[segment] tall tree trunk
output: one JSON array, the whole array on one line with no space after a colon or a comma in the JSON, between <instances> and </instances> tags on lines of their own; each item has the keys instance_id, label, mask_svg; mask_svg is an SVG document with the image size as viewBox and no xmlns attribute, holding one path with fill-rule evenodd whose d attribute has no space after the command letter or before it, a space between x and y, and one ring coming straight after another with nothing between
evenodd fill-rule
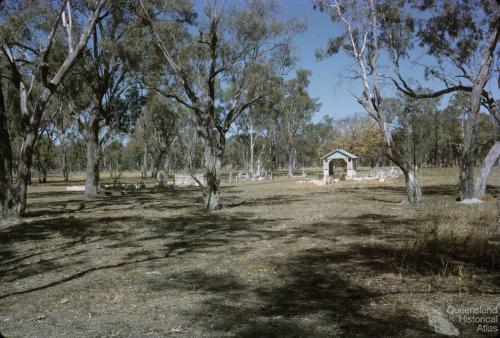
<instances>
[{"instance_id":1,"label":"tall tree trunk","mask_svg":"<svg viewBox=\"0 0 500 338\"><path fill-rule=\"evenodd\" d=\"M210 64L208 86L208 95L210 102L207 108L206 116L198 116L199 123L204 129L204 163L206 171L206 184L204 192L204 203L207 211L212 211L217 209L219 205L220 189L220 180L219 178L225 144L225 134L221 134L220 130L216 132L217 128L216 115L217 117L216 106L216 84L217 52L219 40L218 37L218 20L212 20L210 24L210 40L209 44L210 48Z\"/></svg>"},{"instance_id":2,"label":"tall tree trunk","mask_svg":"<svg viewBox=\"0 0 500 338\"><path fill-rule=\"evenodd\" d=\"M204 145L204 161L206 173L206 184L204 190L204 204L208 212L209 211L213 211L219 208L220 188L220 173L224 150L224 144L220 145L217 148L211 140L205 140Z\"/></svg>"},{"instance_id":3,"label":"tall tree trunk","mask_svg":"<svg viewBox=\"0 0 500 338\"><path fill-rule=\"evenodd\" d=\"M405 161L398 152L393 152L392 150L388 150L391 154L387 156L402 170L405 178L405 183L408 200L411 203L418 203L422 202L422 192L418 182L416 174L413 166Z\"/></svg>"},{"instance_id":4,"label":"tall tree trunk","mask_svg":"<svg viewBox=\"0 0 500 338\"><path fill-rule=\"evenodd\" d=\"M416 156L416 137L414 133L413 132L412 140L412 144L413 162L413 170L416 172L418 168Z\"/></svg>"},{"instance_id":5,"label":"tall tree trunk","mask_svg":"<svg viewBox=\"0 0 500 338\"><path fill-rule=\"evenodd\" d=\"M461 155L459 166L459 184L460 200L468 199L473 197L474 187L473 182L474 176L473 169L474 171L475 155L475 151L471 149L467 150L469 151L464 151Z\"/></svg>"},{"instance_id":6,"label":"tall tree trunk","mask_svg":"<svg viewBox=\"0 0 500 338\"><path fill-rule=\"evenodd\" d=\"M460 200L469 199L473 197L474 193L474 167L476 160L477 135L478 125L479 105L476 110L470 110L467 114L467 123L465 123L463 144L459 159L459 186ZM473 100L471 96L470 101L474 102L477 98ZM470 103L471 107L474 103Z\"/></svg>"},{"instance_id":7,"label":"tall tree trunk","mask_svg":"<svg viewBox=\"0 0 500 338\"><path fill-rule=\"evenodd\" d=\"M474 198L481 198L485 194L488 178L490 174L492 169L498 162L500 158L500 141L496 141L485 158L482 164L479 175L476 180L474 188Z\"/></svg>"},{"instance_id":8,"label":"tall tree trunk","mask_svg":"<svg viewBox=\"0 0 500 338\"><path fill-rule=\"evenodd\" d=\"M14 216L15 212L14 205L15 204L14 197L12 167L12 154L10 144L10 139L7 124L5 105L3 94L2 82L2 78L0 73L0 217Z\"/></svg>"},{"instance_id":9,"label":"tall tree trunk","mask_svg":"<svg viewBox=\"0 0 500 338\"><path fill-rule=\"evenodd\" d=\"M464 141L460 159L459 178L460 200L474 197L473 171L476 158L476 150L478 122L483 90L489 78L493 62L493 58L497 45L499 29L497 24L490 35L487 45L482 54L481 65L477 74L474 79L472 89L469 100L469 109L467 113L467 122L465 130ZM497 22L498 25L498 17Z\"/></svg>"},{"instance_id":10,"label":"tall tree trunk","mask_svg":"<svg viewBox=\"0 0 500 338\"><path fill-rule=\"evenodd\" d=\"M166 153L168 153L168 151L162 150L160 150L157 156L152 157L153 162L152 165L152 178L158 179L158 173L160 169L160 164Z\"/></svg>"},{"instance_id":11,"label":"tall tree trunk","mask_svg":"<svg viewBox=\"0 0 500 338\"><path fill-rule=\"evenodd\" d=\"M148 170L147 163L148 152L146 144L144 144L143 151L143 155L142 172L142 178L145 179L147 178L147 174Z\"/></svg>"},{"instance_id":12,"label":"tall tree trunk","mask_svg":"<svg viewBox=\"0 0 500 338\"><path fill-rule=\"evenodd\" d=\"M166 156L165 154L165 159L163 168L165 173L165 175L169 175L168 174L170 170L171 162L170 164L171 160L170 152L167 152Z\"/></svg>"},{"instance_id":13,"label":"tall tree trunk","mask_svg":"<svg viewBox=\"0 0 500 338\"><path fill-rule=\"evenodd\" d=\"M42 178L41 183L47 183L48 169L47 167L42 167L41 174Z\"/></svg>"},{"instance_id":14,"label":"tall tree trunk","mask_svg":"<svg viewBox=\"0 0 500 338\"><path fill-rule=\"evenodd\" d=\"M271 171L275 171L277 168L277 134L274 128L273 129L271 132L270 148L271 162Z\"/></svg>"},{"instance_id":15,"label":"tall tree trunk","mask_svg":"<svg viewBox=\"0 0 500 338\"><path fill-rule=\"evenodd\" d=\"M434 139L433 146L433 155L432 153L434 167L438 167L438 126L439 124L437 116L438 116L438 112L437 111L433 113L434 120L433 123L434 123L433 128L433 135Z\"/></svg>"},{"instance_id":16,"label":"tall tree trunk","mask_svg":"<svg viewBox=\"0 0 500 338\"><path fill-rule=\"evenodd\" d=\"M66 141L64 130L62 130L61 137L61 142L62 162L62 172L64 180L64 182L68 182L69 180L69 167L67 154Z\"/></svg>"},{"instance_id":17,"label":"tall tree trunk","mask_svg":"<svg viewBox=\"0 0 500 338\"><path fill-rule=\"evenodd\" d=\"M26 207L27 195L27 189L31 179L31 168L33 151L38 133L38 129L39 121L34 121L37 117L34 115L31 119L30 128L25 137L21 147L18 169L17 178L16 201L16 211L18 216L24 216Z\"/></svg>"},{"instance_id":18,"label":"tall tree trunk","mask_svg":"<svg viewBox=\"0 0 500 338\"><path fill-rule=\"evenodd\" d=\"M158 166L160 162L160 158L154 158L153 156L152 160L151 171L151 177L155 179L157 179L158 175Z\"/></svg>"},{"instance_id":19,"label":"tall tree trunk","mask_svg":"<svg viewBox=\"0 0 500 338\"><path fill-rule=\"evenodd\" d=\"M294 149L292 144L290 144L288 150L288 176L291 177L293 176L294 158Z\"/></svg>"},{"instance_id":20,"label":"tall tree trunk","mask_svg":"<svg viewBox=\"0 0 500 338\"><path fill-rule=\"evenodd\" d=\"M165 176L165 180L166 184L168 182L168 178L170 170L171 163L171 158L170 151L166 153L165 158L164 165L163 167Z\"/></svg>"},{"instance_id":21,"label":"tall tree trunk","mask_svg":"<svg viewBox=\"0 0 500 338\"><path fill-rule=\"evenodd\" d=\"M251 177L254 177L254 152L255 142L253 132L254 132L253 127L253 122L250 117L249 119L250 123L250 161L249 165Z\"/></svg>"},{"instance_id":22,"label":"tall tree trunk","mask_svg":"<svg viewBox=\"0 0 500 338\"><path fill-rule=\"evenodd\" d=\"M404 175L405 177L406 189L408 197L409 202L412 203L418 203L422 201L422 194L421 189L418 183L417 177L414 170L411 168L406 171L403 170Z\"/></svg>"},{"instance_id":23,"label":"tall tree trunk","mask_svg":"<svg viewBox=\"0 0 500 338\"><path fill-rule=\"evenodd\" d=\"M379 127L383 135L385 147L386 156L401 169L404 175L408 200L411 203L418 203L422 202L422 194L421 189L418 183L417 177L414 169L414 165L403 158L399 152L390 132L389 127L381 115L379 115L378 121ZM373 116L378 116L375 114L370 114Z\"/></svg>"},{"instance_id":24,"label":"tall tree trunk","mask_svg":"<svg viewBox=\"0 0 500 338\"><path fill-rule=\"evenodd\" d=\"M99 163L98 146L99 124L99 120L94 113L91 117L86 137L87 148L86 149L86 159L87 157L86 166L85 196L96 196L99 178Z\"/></svg>"},{"instance_id":25,"label":"tall tree trunk","mask_svg":"<svg viewBox=\"0 0 500 338\"><path fill-rule=\"evenodd\" d=\"M39 183L43 183L42 180L42 166L40 165L37 166L38 168L37 167L38 171L38 179Z\"/></svg>"},{"instance_id":26,"label":"tall tree trunk","mask_svg":"<svg viewBox=\"0 0 500 338\"><path fill-rule=\"evenodd\" d=\"M69 167L67 155L64 151L63 156L63 174L64 182L68 182L69 180Z\"/></svg>"},{"instance_id":27,"label":"tall tree trunk","mask_svg":"<svg viewBox=\"0 0 500 338\"><path fill-rule=\"evenodd\" d=\"M17 184L15 196L16 198L16 211L18 216L24 216L26 207L28 185L31 184L31 168L34 149L38 135L39 127L43 112L52 93L47 89L45 89L36 104L28 122L27 129L20 151L17 175ZM21 91L21 95L27 96L26 91Z\"/></svg>"}]
</instances>

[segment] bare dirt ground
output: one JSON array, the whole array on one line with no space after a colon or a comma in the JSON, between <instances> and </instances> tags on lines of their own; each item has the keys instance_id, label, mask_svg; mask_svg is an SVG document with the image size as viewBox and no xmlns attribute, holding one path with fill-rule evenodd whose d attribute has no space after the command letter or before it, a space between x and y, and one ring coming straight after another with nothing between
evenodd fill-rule
<instances>
[{"instance_id":1,"label":"bare dirt ground","mask_svg":"<svg viewBox=\"0 0 500 338\"><path fill-rule=\"evenodd\" d=\"M201 194L196 188L148 189L86 199L79 193L66 192L62 182L33 186L29 194L29 210L26 219L3 221L0 226L0 332L7 337L333 337L397 336L416 337L438 336L428 324L426 309L433 308L442 312L466 337L477 335L477 325L462 323L456 315L447 314L447 307L494 306L500 302L500 257L498 227L500 171L497 167L490 180L489 192L497 198L479 205L457 205L456 170L425 170L421 173L426 203L413 207L406 202L402 178L386 182L346 182L329 186L297 184L291 179L223 185L222 209L212 214L200 210Z\"/></svg>"}]
</instances>

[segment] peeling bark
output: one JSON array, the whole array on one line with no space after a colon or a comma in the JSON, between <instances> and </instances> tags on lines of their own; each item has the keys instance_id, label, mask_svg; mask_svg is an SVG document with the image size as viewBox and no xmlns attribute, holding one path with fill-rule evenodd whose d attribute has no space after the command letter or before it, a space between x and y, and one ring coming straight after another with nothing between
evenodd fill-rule
<instances>
[{"instance_id":1,"label":"peeling bark","mask_svg":"<svg viewBox=\"0 0 500 338\"><path fill-rule=\"evenodd\" d=\"M220 177L219 179L222 161L222 155L224 151L224 145L220 145L219 147L214 147L212 142L209 140L205 140L204 144L204 160L206 175L206 185L204 188L204 205L207 211L213 211L219 208L220 188Z\"/></svg>"}]
</instances>

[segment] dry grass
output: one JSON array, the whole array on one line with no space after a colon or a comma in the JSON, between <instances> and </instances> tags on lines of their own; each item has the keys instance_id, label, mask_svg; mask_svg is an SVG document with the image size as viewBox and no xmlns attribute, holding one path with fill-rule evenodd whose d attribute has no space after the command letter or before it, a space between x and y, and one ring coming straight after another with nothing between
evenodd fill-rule
<instances>
[{"instance_id":1,"label":"dry grass","mask_svg":"<svg viewBox=\"0 0 500 338\"><path fill-rule=\"evenodd\" d=\"M500 251L496 239L498 235L497 221L498 211L496 207L476 208L459 208L447 209L430 214L431 218L426 222L415 229L415 236L407 244L407 258L412 258L415 265L421 266L422 257L431 257L435 264L428 267L432 273L437 273L442 275L459 273L458 267L464 264L473 264L488 272L493 273L499 269Z\"/></svg>"},{"instance_id":2,"label":"dry grass","mask_svg":"<svg viewBox=\"0 0 500 338\"><path fill-rule=\"evenodd\" d=\"M222 210L208 215L201 208L198 188L155 189L150 179L146 189L115 196L100 196L86 200L81 194L66 192L62 180L43 185L35 185L30 189L28 217L22 220L12 220L0 223L0 331L8 337L276 337L433 336L421 307L423 303L445 311L448 305L492 305L499 301L500 269L498 262L498 198L500 191L500 171L497 167L490 181L489 193L497 198L479 205L457 205L456 169L422 170L425 204L414 206L407 204L402 179L383 182L344 182L329 186L299 185L292 179L282 178L272 181L223 184ZM467 337L475 333L475 327L458 323L458 318L450 318ZM139 178L122 176L124 181L131 182ZM71 184L83 183L74 179Z\"/></svg>"}]
</instances>

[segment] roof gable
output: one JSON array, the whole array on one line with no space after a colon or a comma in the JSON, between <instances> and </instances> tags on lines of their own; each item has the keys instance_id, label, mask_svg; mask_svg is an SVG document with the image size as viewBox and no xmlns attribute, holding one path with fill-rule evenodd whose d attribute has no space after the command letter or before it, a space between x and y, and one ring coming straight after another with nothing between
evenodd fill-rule
<instances>
[{"instance_id":1,"label":"roof gable","mask_svg":"<svg viewBox=\"0 0 500 338\"><path fill-rule=\"evenodd\" d=\"M339 159L339 158L343 159L347 158L352 159L358 159L359 157L349 152L342 149L335 149L335 150L321 157L321 159L327 159L325 158L332 159Z\"/></svg>"}]
</instances>

